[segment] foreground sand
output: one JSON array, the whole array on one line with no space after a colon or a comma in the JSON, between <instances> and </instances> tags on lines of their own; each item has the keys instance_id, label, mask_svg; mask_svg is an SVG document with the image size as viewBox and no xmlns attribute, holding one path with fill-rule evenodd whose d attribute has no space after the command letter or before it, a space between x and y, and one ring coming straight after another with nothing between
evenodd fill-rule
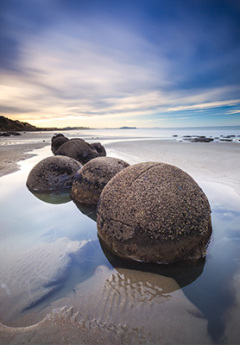
<instances>
[{"instance_id":1,"label":"foreground sand","mask_svg":"<svg viewBox=\"0 0 240 345\"><path fill-rule=\"evenodd\" d=\"M240 194L240 178L239 174L240 168L240 144L236 143L195 143L159 140L134 140L130 141L123 141L108 143L104 146L106 147L108 156L113 156L124 159L131 164L147 161L157 161L175 165L188 173L195 179L226 184L232 187ZM31 151L51 144L47 141L41 143L0 146L0 176L16 171L18 168L18 161L32 157Z\"/></svg>"},{"instance_id":2,"label":"foreground sand","mask_svg":"<svg viewBox=\"0 0 240 345\"><path fill-rule=\"evenodd\" d=\"M38 143L36 144L23 144L0 146L0 177L7 174L11 173L19 169L18 162L25 159L32 157L31 151L36 150L34 149L39 149L49 144L47 143Z\"/></svg>"},{"instance_id":3,"label":"foreground sand","mask_svg":"<svg viewBox=\"0 0 240 345\"><path fill-rule=\"evenodd\" d=\"M34 322L38 315L30 314L31 320L25 323L32 325L27 327L5 327L0 324L0 343L13 345L24 344L44 345L51 344L88 344L147 344L148 335L144 331L144 327L147 323L149 331L161 328L162 334L154 340L154 344L160 344L169 343L168 335L172 334L171 343L178 344L179 334L187 333L181 337L187 339L185 343L198 344L210 344L211 340L207 334L207 321L196 307L183 294L175 280L162 278L161 286L165 289L160 291L156 288L159 282L141 276L141 272L136 272L130 276L128 270L111 271L103 265L98 267L92 278L74 289L73 293L64 295L50 306L52 311L38 323ZM144 161L158 161L176 165L186 171L197 180L219 183L220 187L225 184L231 187L240 194L240 183L239 179L240 163L239 157L240 145L232 143L186 143L171 141L151 140L108 143L105 145L108 155L122 158L132 164ZM31 155L31 150L45 146L46 143L14 145L0 147L0 165L4 167L0 171L1 176L17 168L17 161ZM235 340L238 329L236 326L225 339L225 343L232 343L231 338ZM151 320L145 320L144 315L152 315ZM46 256L46 263L53 263L48 257ZM130 319L137 323L130 326ZM44 266L43 256L40 252L41 261ZM91 290L94 298L88 294ZM174 323L174 329L168 329ZM73 308L61 306L76 306ZM32 261L33 269L34 273L34 261ZM123 319L118 315L123 315Z\"/></svg>"}]
</instances>

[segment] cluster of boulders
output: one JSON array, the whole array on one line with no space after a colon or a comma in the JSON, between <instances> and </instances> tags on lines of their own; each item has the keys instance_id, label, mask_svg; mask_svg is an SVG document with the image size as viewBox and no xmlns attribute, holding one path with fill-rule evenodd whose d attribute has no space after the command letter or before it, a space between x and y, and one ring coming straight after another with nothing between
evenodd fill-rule
<instances>
[{"instance_id":1,"label":"cluster of boulders","mask_svg":"<svg viewBox=\"0 0 240 345\"><path fill-rule=\"evenodd\" d=\"M225 135L227 136L222 135L219 137L210 137L195 135L184 135L183 138L184 141L196 142L207 143L211 142L218 141L232 142L233 140L235 141L239 141L240 139L237 138L236 135ZM177 135L173 135L173 137L177 137Z\"/></svg>"},{"instance_id":2,"label":"cluster of boulders","mask_svg":"<svg viewBox=\"0 0 240 345\"><path fill-rule=\"evenodd\" d=\"M9 131L11 132L8 131L6 132L2 132L1 131L0 136L6 137L15 136L19 136L22 134L18 132Z\"/></svg>"},{"instance_id":3,"label":"cluster of boulders","mask_svg":"<svg viewBox=\"0 0 240 345\"><path fill-rule=\"evenodd\" d=\"M34 167L28 176L27 185L32 192L49 192L69 189L72 199L77 205L96 206L98 235L106 247L119 257L142 262L171 263L196 260L205 256L208 243L212 232L211 221L211 211L209 203L204 193L198 185L187 173L172 165L155 162L146 162L129 166L127 162L117 158L107 157L105 148L99 143L90 144L81 139L69 139L59 133L52 138L52 151L54 155L43 160Z\"/></svg>"},{"instance_id":4,"label":"cluster of boulders","mask_svg":"<svg viewBox=\"0 0 240 345\"><path fill-rule=\"evenodd\" d=\"M187 136L183 136L184 140L187 140L193 142L203 142L208 143L214 141L214 139L210 137L202 136L191 136L185 135Z\"/></svg>"}]
</instances>

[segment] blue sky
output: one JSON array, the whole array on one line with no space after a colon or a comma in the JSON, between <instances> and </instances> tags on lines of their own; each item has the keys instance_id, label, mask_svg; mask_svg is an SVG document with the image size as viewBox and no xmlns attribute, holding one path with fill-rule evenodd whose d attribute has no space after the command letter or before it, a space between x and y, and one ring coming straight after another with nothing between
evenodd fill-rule
<instances>
[{"instance_id":1,"label":"blue sky","mask_svg":"<svg viewBox=\"0 0 240 345\"><path fill-rule=\"evenodd\" d=\"M58 126L118 127L123 126L156 127L240 125L240 0L84 0L1 0L0 9L0 71L1 75L0 114L10 118L28 122L41 127Z\"/></svg>"}]
</instances>

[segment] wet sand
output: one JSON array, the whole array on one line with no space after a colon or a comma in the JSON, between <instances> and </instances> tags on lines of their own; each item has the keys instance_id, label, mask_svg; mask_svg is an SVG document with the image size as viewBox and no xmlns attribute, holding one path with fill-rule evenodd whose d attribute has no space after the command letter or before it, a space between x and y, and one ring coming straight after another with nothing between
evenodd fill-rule
<instances>
[{"instance_id":1,"label":"wet sand","mask_svg":"<svg viewBox=\"0 0 240 345\"><path fill-rule=\"evenodd\" d=\"M147 323L153 344L160 344L169 343L168 335L171 334L171 344L179 344L179 335L189 343L194 344L210 344L207 328L207 321L201 312L183 293L175 279L161 277L161 283L158 276L156 282L153 275L147 276L138 271L133 271L129 276L129 270L122 268L113 270L104 265L98 266L93 276L76 286L71 293L64 294L45 309L42 320L38 323L39 315L34 315L34 310L24 322L30 325L25 327L6 327L0 324L0 338L1 344L9 345L32 344L36 345L59 344L85 345L98 344L146 344L148 340L145 325ZM239 179L240 163L239 157L240 151L240 145L232 143L184 143L172 141L152 140L128 141L105 144L108 156L114 156L124 159L132 164L147 160L164 162L178 166L187 172L197 180L212 182L230 186L240 195L240 183ZM48 143L0 146L0 176L16 170L19 159L25 159L31 156L30 151L50 144ZM238 327L229 330L230 342L238 337ZM50 263L46 255L44 262L43 256L39 250L40 259L44 266L47 262L54 270L55 262ZM34 281L38 287L40 272L38 277L34 276ZM161 334L157 335L153 332L161 326ZM19 266L18 270L25 269L20 261ZM151 320L144 320L146 315L151 315ZM60 251L55 260L60 260ZM31 264L35 271L34 260ZM49 253L54 250L49 246ZM78 249L74 247L71 254ZM174 329L168 328L174 324ZM239 310L233 310L236 314ZM14 301L20 303L23 301Z\"/></svg>"},{"instance_id":2,"label":"wet sand","mask_svg":"<svg viewBox=\"0 0 240 345\"><path fill-rule=\"evenodd\" d=\"M4 175L9 174L19 169L18 162L25 159L32 157L31 151L36 150L34 149L39 149L47 145L50 145L47 143L38 143L34 144L23 144L1 145L0 148L0 177Z\"/></svg>"},{"instance_id":3,"label":"wet sand","mask_svg":"<svg viewBox=\"0 0 240 345\"><path fill-rule=\"evenodd\" d=\"M234 188L240 195L240 178L239 174L240 168L240 144L236 143L198 143L180 142L168 140L156 140L158 139L148 140L144 140L120 141L103 144L106 148L108 156L112 156L124 159L131 164L147 161L157 161L175 165L188 173L194 178L198 180L211 181L228 185ZM41 143L10 145L0 145L0 176L16 171L18 168L18 161L32 157L31 151L45 146L50 144L50 140Z\"/></svg>"},{"instance_id":4,"label":"wet sand","mask_svg":"<svg viewBox=\"0 0 240 345\"><path fill-rule=\"evenodd\" d=\"M145 161L155 161L162 162L174 165L182 169L191 175L194 179L198 180L213 182L227 185L233 188L240 195L240 177L239 173L240 169L240 145L236 143L194 143L158 140L149 140L137 141L129 141L112 143L105 145L109 156L113 155L126 160L132 164ZM138 156L136 158L136 151Z\"/></svg>"}]
</instances>

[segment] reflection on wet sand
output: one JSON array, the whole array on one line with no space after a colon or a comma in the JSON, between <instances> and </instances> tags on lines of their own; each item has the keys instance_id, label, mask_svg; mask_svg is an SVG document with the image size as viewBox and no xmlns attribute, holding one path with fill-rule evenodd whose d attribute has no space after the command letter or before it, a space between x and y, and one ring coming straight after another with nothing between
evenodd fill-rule
<instances>
[{"instance_id":1,"label":"reflection on wet sand","mask_svg":"<svg viewBox=\"0 0 240 345\"><path fill-rule=\"evenodd\" d=\"M229 327L230 316L231 310L236 304L238 289L236 289L235 279L235 275L238 274L240 266L240 234L233 227L229 226L229 214L222 212L218 212L217 222L215 225L215 242L211 249L211 254L207 259L207 263L202 275L199 278L196 284L192 284L183 288L183 292L191 302L195 304L198 309L204 314L208 321L208 331L212 338L215 344L222 341L226 335L226 331ZM239 220L240 222L240 215L238 215ZM233 219L233 214L230 218Z\"/></svg>"},{"instance_id":2,"label":"reflection on wet sand","mask_svg":"<svg viewBox=\"0 0 240 345\"><path fill-rule=\"evenodd\" d=\"M198 261L194 263L183 263L167 265L151 264L126 260L117 257L113 254L108 249L101 239L99 238L100 243L103 251L106 257L113 267L120 273L124 268L126 272L129 272L129 276L134 282L138 275L141 277L141 281L143 284L145 279L149 279L150 276L155 277L159 277L155 279L157 279L161 276L171 278L175 280L179 288L183 288L182 287L192 283L195 280L202 274L204 267L205 260L203 259ZM172 292L171 288L166 288L166 292ZM144 273L146 273L146 278L144 278ZM145 281L148 282L148 280Z\"/></svg>"},{"instance_id":3,"label":"reflection on wet sand","mask_svg":"<svg viewBox=\"0 0 240 345\"><path fill-rule=\"evenodd\" d=\"M10 193L8 187L2 196L1 215L1 225L0 308L0 322L12 327L6 327L0 324L0 343L15 345L26 343L31 345L62 344L69 343L73 345L86 344L155 344L235 344L239 342L240 296L238 289L240 278L240 234L239 230L240 216L237 202L240 198L231 199L231 194L224 193L213 203L213 223L214 237L209 249L206 259L194 265L147 265L140 263L125 262L113 256L99 243L95 223L95 209L85 209L81 204L77 209L72 202L62 205L47 205L46 203L62 203L64 199L52 200L43 198L41 202L26 190L14 187ZM234 204L234 213L226 204L226 195L228 204ZM10 176L5 185L12 187L12 181Z\"/></svg>"}]
</instances>

